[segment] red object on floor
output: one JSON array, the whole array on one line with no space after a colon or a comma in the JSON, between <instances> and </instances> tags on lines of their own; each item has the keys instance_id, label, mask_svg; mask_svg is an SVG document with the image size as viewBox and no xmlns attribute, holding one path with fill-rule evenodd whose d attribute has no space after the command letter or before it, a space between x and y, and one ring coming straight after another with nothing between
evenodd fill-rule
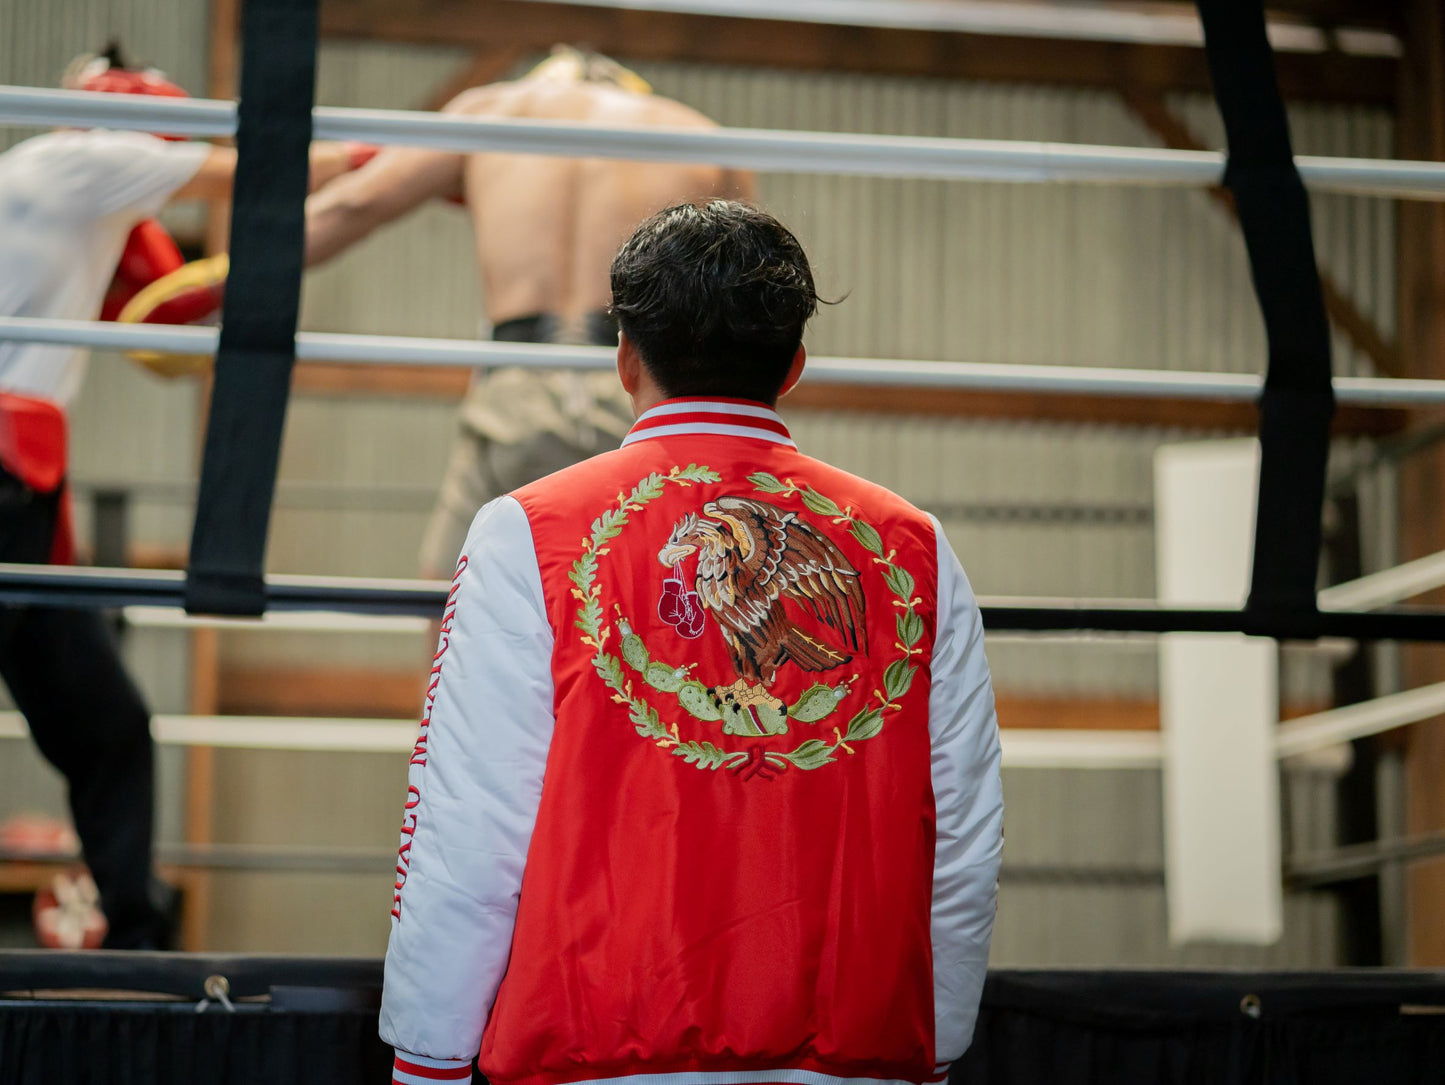
<instances>
[{"instance_id":1,"label":"red object on floor","mask_svg":"<svg viewBox=\"0 0 1445 1085\"><path fill-rule=\"evenodd\" d=\"M88 871L80 866L56 875L51 884L36 894L32 911L37 940L42 947L54 949L99 949L109 928L100 908L98 891Z\"/></svg>"},{"instance_id":2,"label":"red object on floor","mask_svg":"<svg viewBox=\"0 0 1445 1085\"><path fill-rule=\"evenodd\" d=\"M62 818L44 814L26 812L14 815L0 823L0 847L9 857L40 856L50 857L76 855L79 851L79 841L69 822Z\"/></svg>"}]
</instances>

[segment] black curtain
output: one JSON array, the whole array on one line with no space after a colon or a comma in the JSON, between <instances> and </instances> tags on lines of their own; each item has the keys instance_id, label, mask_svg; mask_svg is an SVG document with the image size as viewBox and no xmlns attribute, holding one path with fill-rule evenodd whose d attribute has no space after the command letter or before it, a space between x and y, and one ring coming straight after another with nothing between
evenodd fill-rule
<instances>
[{"instance_id":1,"label":"black curtain","mask_svg":"<svg viewBox=\"0 0 1445 1085\"><path fill-rule=\"evenodd\" d=\"M989 975L973 1046L951 1073L951 1085L1436 1085L1445 1081L1445 973L1356 970L1322 973L1107 971L996 971ZM344 966L320 960L250 962L180 957L172 970L158 954L145 967L162 976L161 990L191 989L208 970L222 965L232 982L234 1013L214 1004L198 1015L193 1001L47 1001L0 994L0 1083L7 1085L292 1085L379 1085L390 1080L391 1054L376 1037L375 961ZM109 974L88 977L97 986L145 980L121 975L115 962ZM22 977L0 956L0 993ZM293 973L264 995L266 973L283 966ZM25 963L27 982L43 978L36 954ZM349 973L361 988L335 988Z\"/></svg>"},{"instance_id":2,"label":"black curtain","mask_svg":"<svg viewBox=\"0 0 1445 1085\"><path fill-rule=\"evenodd\" d=\"M972 1047L951 1073L950 1085L1362 1085L1416 1085L1445 1082L1445 975L1438 973L1359 972L1269 974L1138 972L994 972L989 978Z\"/></svg>"},{"instance_id":3,"label":"black curtain","mask_svg":"<svg viewBox=\"0 0 1445 1085\"><path fill-rule=\"evenodd\" d=\"M0 1002L0 1081L7 1085L329 1085L385 1085L391 1081L391 1052L378 1040L376 1010L289 1012L262 1006L239 1006L234 1013L214 1006L199 1014L190 1003Z\"/></svg>"}]
</instances>

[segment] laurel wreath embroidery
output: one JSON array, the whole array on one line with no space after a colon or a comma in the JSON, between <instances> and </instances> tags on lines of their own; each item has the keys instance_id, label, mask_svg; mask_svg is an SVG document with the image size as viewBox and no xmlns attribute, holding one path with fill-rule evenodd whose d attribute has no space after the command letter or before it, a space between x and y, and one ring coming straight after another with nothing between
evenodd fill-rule
<instances>
[{"instance_id":1,"label":"laurel wreath embroidery","mask_svg":"<svg viewBox=\"0 0 1445 1085\"><path fill-rule=\"evenodd\" d=\"M595 651L591 663L617 703L626 705L636 733L700 769L735 767L751 758L747 751L724 749L709 741L681 740L677 723L664 724L657 709L636 693L624 665L652 689L674 696L678 707L697 720L723 723L724 733L742 733L737 707L718 702L702 683L690 677L691 664L679 667L652 659L643 641L619 610L616 622L622 659L606 650L613 629L605 624L600 585L595 583L600 559L634 514L664 493L668 482L681 486L721 481L721 475L706 466L691 464L644 477L629 494L618 494L616 505L595 518L579 559L571 567L572 596L579 602L575 624L582 633L581 642ZM799 498L810 511L844 526L883 569L883 581L894 596L897 657L884 668L882 685L844 727L833 727L833 740L809 738L789 752L767 751L762 757L775 768L817 769L836 760L838 750L853 754L852 744L881 734L886 714L897 710L917 671L916 657L924 630L913 576L895 562L896 551L884 552L881 536L872 525L811 487L760 472L747 477L757 492ZM835 712L849 691L850 679L831 686L816 682L784 711L768 716L766 706L755 706L770 734L787 731L786 722L819 723Z\"/></svg>"}]
</instances>

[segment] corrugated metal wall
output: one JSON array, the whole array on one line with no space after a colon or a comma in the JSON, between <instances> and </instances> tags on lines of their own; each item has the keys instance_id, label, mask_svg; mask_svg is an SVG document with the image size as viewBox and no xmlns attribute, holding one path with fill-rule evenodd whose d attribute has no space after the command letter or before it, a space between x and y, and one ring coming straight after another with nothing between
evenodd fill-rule
<instances>
[{"instance_id":1,"label":"corrugated metal wall","mask_svg":"<svg viewBox=\"0 0 1445 1085\"><path fill-rule=\"evenodd\" d=\"M1262 366L1263 338L1238 232L1202 192L1076 186L1021 186L765 175L760 199L796 228L814 258L823 290L847 300L822 312L808 339L815 354L1253 371ZM1109 428L799 413L792 420L803 448L876 478L939 513L979 592L1148 596L1153 591L1151 455L1161 441L1189 437ZM1166 947L1161 888L1142 874L1161 865L1158 778L1152 773L1010 772L1009 861L1033 872L1006 882L996 958L999 963L1316 963L1334 960L1333 910L1326 900L1291 900L1286 942L1266 953ZM895 78L840 77L649 63L637 67L657 87L730 125L1149 145L1150 137L1112 95ZM451 439L453 404L302 396L291 407L282 483L390 490L391 511L279 507L273 521L272 568L297 572L411 575L425 514ZM314 329L468 336L482 314L467 219L453 208L435 206L389 228L307 280L303 324ZM224 755L217 805L224 840L374 845L391 840L403 766L375 756L303 757L252 753ZM384 906L363 917L359 902L385 900L389 878L283 875L218 878L216 947L375 952L385 939ZM185 389L162 389L122 366L98 365L77 416L78 477L193 478L194 402ZM1011 692L1151 696L1156 681L1150 644L998 640L989 645L998 687ZM1321 263L1388 335L1393 325L1393 220L1390 205L1335 197L1314 201ZM329 43L323 48L317 99L324 104L417 107L464 62L458 51ZM250 665L295 665L298 659L372 666L422 666L428 646L400 639L237 636L225 638L226 659ZM1304 153L1388 154L1391 120L1378 112L1315 107L1294 110L1296 145ZM1307 844L1328 843L1329 781L1316 773L1293 777L1289 791L1310 815ZM156 504L137 517L137 533L148 541L185 540L189 512ZM1317 660L1290 667L1286 688L1299 697L1321 695L1325 672ZM1131 868L1129 878L1041 879L1035 867ZM1219 139L1209 102L1189 97L1174 104L1205 139ZM1364 372L1363 360L1341 349L1339 371ZM268 918L283 907L292 920L282 932Z\"/></svg>"},{"instance_id":2,"label":"corrugated metal wall","mask_svg":"<svg viewBox=\"0 0 1445 1085\"><path fill-rule=\"evenodd\" d=\"M138 61L158 66L194 93L205 87L208 43L208 5L184 0L47 0L43 3L27 3L10 0L0 6L0 78L9 85L56 86L68 62L81 53L99 51L111 38L118 38L126 53ZM4 147L29 133L16 129L0 129Z\"/></svg>"}]
</instances>

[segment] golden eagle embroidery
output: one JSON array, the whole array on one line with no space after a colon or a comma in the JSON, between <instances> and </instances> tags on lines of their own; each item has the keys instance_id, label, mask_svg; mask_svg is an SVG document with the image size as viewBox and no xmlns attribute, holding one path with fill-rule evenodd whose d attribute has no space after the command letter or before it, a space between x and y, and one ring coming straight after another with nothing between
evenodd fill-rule
<instances>
[{"instance_id":1,"label":"golden eagle embroidery","mask_svg":"<svg viewBox=\"0 0 1445 1085\"><path fill-rule=\"evenodd\" d=\"M696 553L695 591L700 605L717 619L739 677L770 686L783 663L791 661L806 671L826 671L846 663L861 648L860 631L864 626L865 606L859 575L835 543L792 512L762 501L738 496L724 496L703 506L703 517L691 512L676 524L668 542L659 552L658 560L680 580L680 564ZM811 636L788 618L783 601L784 595L807 609L815 618L838 633L840 643L831 646Z\"/></svg>"}]
</instances>

